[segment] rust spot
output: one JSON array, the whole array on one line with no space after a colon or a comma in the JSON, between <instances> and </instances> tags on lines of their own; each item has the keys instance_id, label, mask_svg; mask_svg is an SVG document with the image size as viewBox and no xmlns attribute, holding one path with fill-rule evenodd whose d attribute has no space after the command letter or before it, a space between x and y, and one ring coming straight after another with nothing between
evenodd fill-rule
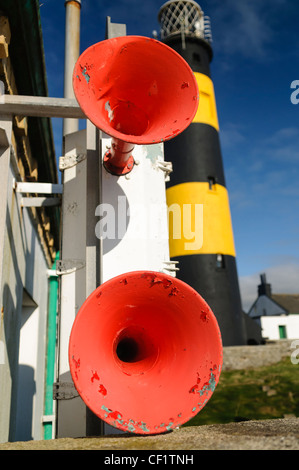
<instances>
[{"instance_id":1,"label":"rust spot","mask_svg":"<svg viewBox=\"0 0 299 470\"><path fill-rule=\"evenodd\" d=\"M73 6L79 9L79 10L81 9L81 5L76 1L69 1L68 4Z\"/></svg>"},{"instance_id":2,"label":"rust spot","mask_svg":"<svg viewBox=\"0 0 299 470\"><path fill-rule=\"evenodd\" d=\"M182 89L187 88L189 88L189 83L187 82L183 82L183 84L181 86Z\"/></svg>"}]
</instances>

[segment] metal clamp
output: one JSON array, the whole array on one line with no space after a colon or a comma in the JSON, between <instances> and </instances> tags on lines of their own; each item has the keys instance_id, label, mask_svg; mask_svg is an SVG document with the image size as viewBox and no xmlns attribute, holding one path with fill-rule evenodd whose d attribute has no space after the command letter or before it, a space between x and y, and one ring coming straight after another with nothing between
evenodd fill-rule
<instances>
[{"instance_id":1,"label":"metal clamp","mask_svg":"<svg viewBox=\"0 0 299 470\"><path fill-rule=\"evenodd\" d=\"M71 382L56 382L54 383L53 384L53 399L56 400L67 400L75 398L79 396L79 394L76 389L73 383Z\"/></svg>"},{"instance_id":2,"label":"metal clamp","mask_svg":"<svg viewBox=\"0 0 299 470\"><path fill-rule=\"evenodd\" d=\"M179 271L179 268L175 266L178 265L179 261L164 261L163 264L164 265L162 271L162 272L166 272L165 271L174 277L176 276L176 272Z\"/></svg>"},{"instance_id":3,"label":"metal clamp","mask_svg":"<svg viewBox=\"0 0 299 470\"><path fill-rule=\"evenodd\" d=\"M157 168L158 168L165 172L165 181L169 181L170 179L170 174L173 170L172 162L166 162L162 160L158 160L156 163Z\"/></svg>"},{"instance_id":4,"label":"metal clamp","mask_svg":"<svg viewBox=\"0 0 299 470\"><path fill-rule=\"evenodd\" d=\"M59 170L62 171L63 171L72 167L76 165L82 161L86 159L86 154L82 153L80 154L76 154L61 156L59 159Z\"/></svg>"}]
</instances>

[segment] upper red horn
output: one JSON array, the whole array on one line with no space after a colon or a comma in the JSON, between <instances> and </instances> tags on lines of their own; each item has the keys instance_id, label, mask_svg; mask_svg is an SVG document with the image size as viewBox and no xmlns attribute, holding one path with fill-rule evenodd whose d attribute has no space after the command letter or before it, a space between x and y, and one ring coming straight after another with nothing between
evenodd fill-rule
<instances>
[{"instance_id":1,"label":"upper red horn","mask_svg":"<svg viewBox=\"0 0 299 470\"><path fill-rule=\"evenodd\" d=\"M191 122L197 111L199 95L197 84L193 72L185 60L176 52L166 45L156 40L139 36L126 36L106 40L98 43L85 50L79 58L75 66L73 76L73 84L75 95L80 106L86 115L93 123L97 127L113 138L126 143L146 145L168 140L182 132ZM129 145L124 151L122 145L118 158L127 162L128 158L126 154L131 152L133 145Z\"/></svg>"}]
</instances>

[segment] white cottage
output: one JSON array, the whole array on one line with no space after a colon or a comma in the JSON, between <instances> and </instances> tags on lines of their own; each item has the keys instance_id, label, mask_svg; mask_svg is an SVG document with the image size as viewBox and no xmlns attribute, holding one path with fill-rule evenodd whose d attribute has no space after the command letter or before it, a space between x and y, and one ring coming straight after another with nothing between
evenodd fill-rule
<instances>
[{"instance_id":1,"label":"white cottage","mask_svg":"<svg viewBox=\"0 0 299 470\"><path fill-rule=\"evenodd\" d=\"M253 319L261 326L263 338L271 340L286 339L294 339L299 338L299 294L272 294L271 285L266 282L266 274L261 274L261 283L258 287L258 297L248 312L249 317Z\"/></svg>"}]
</instances>

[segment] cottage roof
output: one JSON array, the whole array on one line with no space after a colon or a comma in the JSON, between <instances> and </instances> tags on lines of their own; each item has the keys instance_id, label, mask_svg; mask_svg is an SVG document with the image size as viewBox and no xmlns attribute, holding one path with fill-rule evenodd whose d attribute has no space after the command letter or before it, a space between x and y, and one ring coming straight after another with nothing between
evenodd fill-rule
<instances>
[{"instance_id":1,"label":"cottage roof","mask_svg":"<svg viewBox=\"0 0 299 470\"><path fill-rule=\"evenodd\" d=\"M284 308L291 314L299 314L299 294L272 294L271 297L273 300Z\"/></svg>"}]
</instances>

